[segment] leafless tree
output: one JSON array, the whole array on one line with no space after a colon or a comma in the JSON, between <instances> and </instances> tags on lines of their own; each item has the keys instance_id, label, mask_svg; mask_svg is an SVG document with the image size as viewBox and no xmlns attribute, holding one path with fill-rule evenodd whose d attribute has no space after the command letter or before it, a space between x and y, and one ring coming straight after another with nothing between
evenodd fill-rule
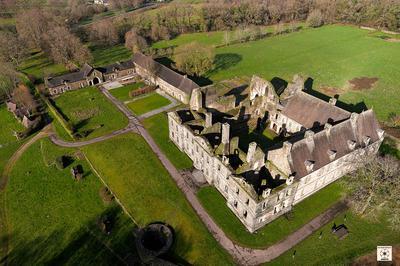
<instances>
[{"instance_id":1,"label":"leafless tree","mask_svg":"<svg viewBox=\"0 0 400 266\"><path fill-rule=\"evenodd\" d=\"M141 36L133 29L132 29L125 34L125 46L130 49L134 52L144 52L148 47L148 45L146 39Z\"/></svg>"},{"instance_id":2,"label":"leafless tree","mask_svg":"<svg viewBox=\"0 0 400 266\"><path fill-rule=\"evenodd\" d=\"M37 107L37 104L35 100L28 87L22 84L19 84L15 89L13 93L13 99L16 104L23 107L27 110L29 114L31 114L35 112Z\"/></svg>"},{"instance_id":3,"label":"leafless tree","mask_svg":"<svg viewBox=\"0 0 400 266\"><path fill-rule=\"evenodd\" d=\"M19 65L24 58L25 58L27 54L27 50L25 46L21 40L20 40L16 34L8 31L0 31L0 58L1 58L5 61L13 63L15 66L19 66Z\"/></svg>"},{"instance_id":4,"label":"leafless tree","mask_svg":"<svg viewBox=\"0 0 400 266\"><path fill-rule=\"evenodd\" d=\"M362 162L355 162L361 165L360 166L359 170L343 180L350 191L350 195L349 199L352 209L357 213L361 215L374 218L379 217L384 211L393 229L400 230L400 222L399 218L400 214L400 205L398 204L400 201L400 161L390 156L381 157L371 156L367 158L363 157Z\"/></svg>"},{"instance_id":5,"label":"leafless tree","mask_svg":"<svg viewBox=\"0 0 400 266\"><path fill-rule=\"evenodd\" d=\"M70 68L73 68L75 64L82 65L83 63L91 61L92 58L89 50L86 46L81 43L79 39L70 32L66 27L59 26L50 30L44 37L48 45L49 53L52 59L57 63L63 64Z\"/></svg>"},{"instance_id":6,"label":"leafless tree","mask_svg":"<svg viewBox=\"0 0 400 266\"><path fill-rule=\"evenodd\" d=\"M104 20L94 24L91 28L90 37L92 41L101 45L114 45L118 43L119 39L117 31L115 26L111 20Z\"/></svg>"},{"instance_id":7,"label":"leafless tree","mask_svg":"<svg viewBox=\"0 0 400 266\"><path fill-rule=\"evenodd\" d=\"M0 60L0 98L5 97L8 99L11 99L13 91L14 91L15 87L16 87L18 74L14 67L11 63L3 61Z\"/></svg>"}]
</instances>

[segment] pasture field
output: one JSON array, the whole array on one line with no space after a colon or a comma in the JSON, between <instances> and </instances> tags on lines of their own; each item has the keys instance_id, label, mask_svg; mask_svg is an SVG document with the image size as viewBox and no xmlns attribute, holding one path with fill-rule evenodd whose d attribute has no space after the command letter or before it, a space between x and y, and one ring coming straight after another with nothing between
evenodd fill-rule
<instances>
[{"instance_id":1,"label":"pasture field","mask_svg":"<svg viewBox=\"0 0 400 266\"><path fill-rule=\"evenodd\" d=\"M18 70L25 74L33 76L37 79L43 82L43 78L51 74L56 76L69 72L63 65L53 63L43 52L34 51L26 60L24 60ZM93 66L97 67L102 66L120 61L129 60L132 56L132 52L128 49L122 45L118 45L111 47L100 47L88 44L88 46L92 54L93 58Z\"/></svg>"},{"instance_id":2,"label":"pasture field","mask_svg":"<svg viewBox=\"0 0 400 266\"><path fill-rule=\"evenodd\" d=\"M117 109L116 109L112 103L108 101L96 87L87 87L87 88L66 92L55 99L55 105L66 118L73 124L76 131L82 135L84 139L88 139L97 137L125 127L128 123L127 118Z\"/></svg>"},{"instance_id":3,"label":"pasture field","mask_svg":"<svg viewBox=\"0 0 400 266\"><path fill-rule=\"evenodd\" d=\"M124 265L123 260L130 253L134 252L132 232L135 226L116 204L105 205L99 195L99 190L102 186L97 176L93 174L86 161L77 159L69 166L62 170L57 169L55 165L56 156L65 155L73 156L76 150L55 147L49 140L45 139L37 142L27 150L13 168L6 191L6 205L9 228L10 246L9 263L17 265L38 264L78 264L82 265L99 264L109 264ZM98 219L106 214L113 222L111 235L104 234L98 226ZM73 179L70 172L70 167L78 165L82 165L84 172L84 179L78 182Z\"/></svg>"},{"instance_id":4,"label":"pasture field","mask_svg":"<svg viewBox=\"0 0 400 266\"><path fill-rule=\"evenodd\" d=\"M356 215L349 211L339 216L290 250L271 262L264 265L293 265L291 264L302 265L314 265L349 265L358 257L369 253L376 250L376 246L398 245L400 242L400 234L391 230L385 220L385 217L378 217L375 222L369 221ZM336 225L345 224L349 231L349 235L340 241L331 231L334 222ZM295 257L292 256L296 250Z\"/></svg>"},{"instance_id":5,"label":"pasture field","mask_svg":"<svg viewBox=\"0 0 400 266\"><path fill-rule=\"evenodd\" d=\"M169 104L170 104L170 101L166 98L162 96L157 93L152 93L142 98L129 103L127 105L136 115L140 115L156 109L160 108Z\"/></svg>"},{"instance_id":6,"label":"pasture field","mask_svg":"<svg viewBox=\"0 0 400 266\"><path fill-rule=\"evenodd\" d=\"M399 92L400 74L397 68L400 63L400 43L387 41L366 30L362 30L354 26L330 25L314 29L308 28L292 33L269 37L256 41L231 45L226 47L216 48L215 70L207 75L209 79L215 82L239 76L246 76L259 75L269 80L277 77L290 82L295 74L301 74L306 78L310 77L313 89L331 96L340 94L339 100L352 105L350 109L359 110L363 103L369 108L373 108L380 120L386 120L390 112L399 112L400 100ZM209 32L183 35L168 42L157 43L153 46L174 46L193 41L206 41L210 44L220 37L208 36ZM360 77L377 78L376 82L359 87L353 87L349 81Z\"/></svg>"},{"instance_id":7,"label":"pasture field","mask_svg":"<svg viewBox=\"0 0 400 266\"><path fill-rule=\"evenodd\" d=\"M202 223L159 160L141 136L136 134L128 133L101 143L84 147L83 151L111 189L121 201L140 226L156 221L161 221L172 225L176 233L176 243L173 247L171 256L183 264L202 265L228 265L232 263L230 257L217 243ZM109 153L114 150L119 152Z\"/></svg>"},{"instance_id":8,"label":"pasture field","mask_svg":"<svg viewBox=\"0 0 400 266\"><path fill-rule=\"evenodd\" d=\"M22 62L18 70L27 75L33 76L40 81L43 82L43 78L51 74L55 75L59 75L69 72L63 65L53 63L43 52L35 51L32 55Z\"/></svg>"},{"instance_id":9,"label":"pasture field","mask_svg":"<svg viewBox=\"0 0 400 266\"><path fill-rule=\"evenodd\" d=\"M138 83L129 84L119 88L117 88L110 90L110 92L113 96L121 101L127 101L132 99L129 95L130 92L138 89L144 86L145 84L142 82L136 82Z\"/></svg>"},{"instance_id":10,"label":"pasture field","mask_svg":"<svg viewBox=\"0 0 400 266\"><path fill-rule=\"evenodd\" d=\"M88 44L93 57L93 62L92 62L95 67L104 66L104 65L116 63L118 61L123 61L128 60L132 58L132 52L123 45L116 45L112 47L100 47Z\"/></svg>"},{"instance_id":11,"label":"pasture field","mask_svg":"<svg viewBox=\"0 0 400 266\"><path fill-rule=\"evenodd\" d=\"M187 155L179 150L175 145L169 138L168 119L166 113L162 113L155 115L144 120L143 119L143 124L158 146L166 155L173 165L179 170L184 169L190 168L193 164Z\"/></svg>"},{"instance_id":12,"label":"pasture field","mask_svg":"<svg viewBox=\"0 0 400 266\"><path fill-rule=\"evenodd\" d=\"M206 187L199 190L197 196L204 207L214 220L234 242L244 246L255 248L263 248L276 243L292 233L330 207L339 201L343 196L343 188L337 183L333 183L310 197L301 202L293 208L293 218L289 220L284 216L279 217L274 221L252 234L248 232L240 221L226 205L226 201L220 193L213 187Z\"/></svg>"},{"instance_id":13,"label":"pasture field","mask_svg":"<svg viewBox=\"0 0 400 266\"><path fill-rule=\"evenodd\" d=\"M4 167L8 160L17 149L22 143L22 141L18 141L14 135L13 137L13 131L20 131L25 130L21 123L19 123L15 117L9 112L4 104L0 104L0 119L1 123L0 130L0 178Z\"/></svg>"}]
</instances>

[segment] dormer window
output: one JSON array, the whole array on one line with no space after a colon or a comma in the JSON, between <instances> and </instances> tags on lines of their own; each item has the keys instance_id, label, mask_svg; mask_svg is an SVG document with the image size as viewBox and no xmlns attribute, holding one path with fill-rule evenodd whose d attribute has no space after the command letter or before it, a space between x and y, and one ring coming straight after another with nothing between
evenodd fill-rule
<instances>
[{"instance_id":1,"label":"dormer window","mask_svg":"<svg viewBox=\"0 0 400 266\"><path fill-rule=\"evenodd\" d=\"M367 136L365 136L364 138L363 136L363 141L366 147L367 146L368 146L370 142L371 138Z\"/></svg>"},{"instance_id":2,"label":"dormer window","mask_svg":"<svg viewBox=\"0 0 400 266\"><path fill-rule=\"evenodd\" d=\"M310 160L306 160L304 163L306 167L307 172L309 173L313 171L314 166L315 162Z\"/></svg>"},{"instance_id":3,"label":"dormer window","mask_svg":"<svg viewBox=\"0 0 400 266\"><path fill-rule=\"evenodd\" d=\"M350 150L354 150L356 146L356 141L352 140L348 140L347 143Z\"/></svg>"},{"instance_id":4,"label":"dormer window","mask_svg":"<svg viewBox=\"0 0 400 266\"><path fill-rule=\"evenodd\" d=\"M327 153L329 157L330 160L333 161L335 159L337 152L336 150L328 150Z\"/></svg>"},{"instance_id":5,"label":"dormer window","mask_svg":"<svg viewBox=\"0 0 400 266\"><path fill-rule=\"evenodd\" d=\"M239 188L236 189L236 194L239 195Z\"/></svg>"},{"instance_id":6,"label":"dormer window","mask_svg":"<svg viewBox=\"0 0 400 266\"><path fill-rule=\"evenodd\" d=\"M291 185L292 184L294 180L294 176L291 176L286 179L286 183L287 185Z\"/></svg>"},{"instance_id":7,"label":"dormer window","mask_svg":"<svg viewBox=\"0 0 400 266\"><path fill-rule=\"evenodd\" d=\"M247 199L245 203L247 204L245 205L249 205L249 199Z\"/></svg>"}]
</instances>

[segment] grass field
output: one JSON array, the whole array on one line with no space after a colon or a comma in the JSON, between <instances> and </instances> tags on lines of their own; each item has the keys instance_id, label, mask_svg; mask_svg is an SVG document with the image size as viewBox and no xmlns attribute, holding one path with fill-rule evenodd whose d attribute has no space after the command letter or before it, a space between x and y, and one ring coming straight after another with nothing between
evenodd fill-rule
<instances>
[{"instance_id":1,"label":"grass field","mask_svg":"<svg viewBox=\"0 0 400 266\"><path fill-rule=\"evenodd\" d=\"M169 136L168 121L167 117L165 113L161 113L144 120L143 123L145 127L155 141L159 148L163 151L174 166L178 169L186 169L192 167L192 162L186 154L182 152L170 141Z\"/></svg>"},{"instance_id":2,"label":"grass field","mask_svg":"<svg viewBox=\"0 0 400 266\"><path fill-rule=\"evenodd\" d=\"M136 115L140 115L156 109L160 108L169 104L170 104L170 101L166 98L156 93L153 93L147 96L129 103L127 105Z\"/></svg>"},{"instance_id":3,"label":"grass field","mask_svg":"<svg viewBox=\"0 0 400 266\"><path fill-rule=\"evenodd\" d=\"M200 189L197 195L202 204L215 221L232 240L244 246L261 248L275 243L283 239L290 234L315 217L341 199L343 190L339 183L334 183L301 202L293 208L294 219L289 220L283 216L277 219L271 223L260 229L254 234L249 233L238 219L226 205L226 201L220 193L214 187L207 187Z\"/></svg>"},{"instance_id":4,"label":"grass field","mask_svg":"<svg viewBox=\"0 0 400 266\"><path fill-rule=\"evenodd\" d=\"M38 79L42 81L44 77L50 74L59 75L67 72L67 69L63 65L55 64L49 60L49 58L42 52L35 52L23 62L19 68L19 72L20 71L28 75L34 76L37 80Z\"/></svg>"},{"instance_id":5,"label":"grass field","mask_svg":"<svg viewBox=\"0 0 400 266\"><path fill-rule=\"evenodd\" d=\"M93 46L89 45L93 58L93 65L96 66L96 67L114 63L118 61L123 61L128 60L132 58L132 52L128 49L122 45L116 45L112 47L103 47Z\"/></svg>"},{"instance_id":6,"label":"grass field","mask_svg":"<svg viewBox=\"0 0 400 266\"><path fill-rule=\"evenodd\" d=\"M115 97L121 101L127 101L131 99L132 99L129 95L130 92L134 90L136 90L144 86L144 83L142 82L137 82L137 83L126 85L122 87L110 90L110 93Z\"/></svg>"},{"instance_id":7,"label":"grass field","mask_svg":"<svg viewBox=\"0 0 400 266\"><path fill-rule=\"evenodd\" d=\"M35 52L23 62L19 68L20 71L26 74L31 75L38 79L42 81L45 76L51 75L60 75L69 71L62 65L56 64L51 61L43 52ZM130 59L133 53L122 45L118 45L111 47L101 47L95 46L88 44L93 57L93 61L92 64L96 67L114 63L118 61L122 61Z\"/></svg>"},{"instance_id":8,"label":"grass field","mask_svg":"<svg viewBox=\"0 0 400 266\"><path fill-rule=\"evenodd\" d=\"M94 138L122 128L128 124L127 118L106 99L96 87L89 87L83 89L71 91L65 93L56 98L55 102L60 111L71 121L78 132L84 135L88 132L86 139Z\"/></svg>"},{"instance_id":9,"label":"grass field","mask_svg":"<svg viewBox=\"0 0 400 266\"><path fill-rule=\"evenodd\" d=\"M400 43L389 42L375 36L369 32L352 26L330 25L315 29L305 29L294 33L271 37L257 41L223 47L216 49L216 69L207 76L213 81L217 81L232 78L236 76L249 76L256 74L270 80L277 77L290 81L294 74L298 73L313 79L313 89L332 94L338 93L342 101L353 104L364 102L368 108L373 108L380 120L385 120L390 112L399 112L400 98L398 94L398 85L400 81L400 72L396 69L400 62ZM211 42L219 37L208 36L208 33L182 35L168 43L154 44L158 46L179 45L195 40ZM375 77L379 79L373 89L363 90L353 90L348 88L348 81L358 77ZM323 90L327 87L334 88L328 91Z\"/></svg>"},{"instance_id":10,"label":"grass field","mask_svg":"<svg viewBox=\"0 0 400 266\"><path fill-rule=\"evenodd\" d=\"M10 248L9 263L13 265L58 265L63 264L78 265L105 265L110 264L123 265L121 259L134 250L133 246L132 231L135 226L127 216L123 214L119 207L113 204L105 206L99 195L99 190L102 185L98 179L91 171L86 161L75 160L71 166L81 164L85 172L83 181L77 182L72 179L69 167L63 170L59 170L55 167L54 162L57 156L74 153L74 150L59 148L46 139L36 143L27 150L14 167L6 192L8 221L10 230ZM113 220L113 229L111 235L103 234L97 224L98 218L106 214Z\"/></svg>"},{"instance_id":11,"label":"grass field","mask_svg":"<svg viewBox=\"0 0 400 266\"><path fill-rule=\"evenodd\" d=\"M0 119L1 123L0 130L0 176L7 161L17 149L21 145L22 141L18 141L14 135L13 137L13 131L22 131L24 128L6 108L5 104L0 104Z\"/></svg>"},{"instance_id":12,"label":"grass field","mask_svg":"<svg viewBox=\"0 0 400 266\"><path fill-rule=\"evenodd\" d=\"M176 233L176 241L171 255L183 264L206 265L227 265L231 264L230 258L219 246L206 229L160 162L142 138L135 134L126 134L98 144L84 147L84 152L110 187L139 224L143 225L156 221L162 221L172 225ZM109 153L113 150L119 151L115 153Z\"/></svg>"},{"instance_id":13,"label":"grass field","mask_svg":"<svg viewBox=\"0 0 400 266\"><path fill-rule=\"evenodd\" d=\"M308 238L270 263L266 263L265 265L331 265L350 265L355 258L370 252L376 250L376 246L381 245L385 246L390 245L398 245L400 242L400 234L389 229L383 219L379 219L375 222L371 222L361 218L347 211L346 216L346 221L343 214L330 223L323 227ZM345 239L341 240L337 239L331 232L331 228L334 222L339 225L344 223L348 228L349 234ZM322 232L322 236L319 240L320 232ZM296 251L295 257L293 259L293 253Z\"/></svg>"}]
</instances>

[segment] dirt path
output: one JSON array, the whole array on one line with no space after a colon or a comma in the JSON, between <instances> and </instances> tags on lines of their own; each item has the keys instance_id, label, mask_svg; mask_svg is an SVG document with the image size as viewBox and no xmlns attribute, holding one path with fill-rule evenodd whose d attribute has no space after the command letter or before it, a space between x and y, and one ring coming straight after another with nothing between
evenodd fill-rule
<instances>
[{"instance_id":1,"label":"dirt path","mask_svg":"<svg viewBox=\"0 0 400 266\"><path fill-rule=\"evenodd\" d=\"M0 264L7 265L7 257L9 246L9 238L7 218L6 211L6 201L5 190L7 186L10 176L11 171L16 163L25 151L33 144L37 141L48 136L51 131L49 124L36 135L23 144L12 156L8 161L0 177L0 230L2 238L0 247L1 253L7 255L3 258L0 258Z\"/></svg>"}]
</instances>

